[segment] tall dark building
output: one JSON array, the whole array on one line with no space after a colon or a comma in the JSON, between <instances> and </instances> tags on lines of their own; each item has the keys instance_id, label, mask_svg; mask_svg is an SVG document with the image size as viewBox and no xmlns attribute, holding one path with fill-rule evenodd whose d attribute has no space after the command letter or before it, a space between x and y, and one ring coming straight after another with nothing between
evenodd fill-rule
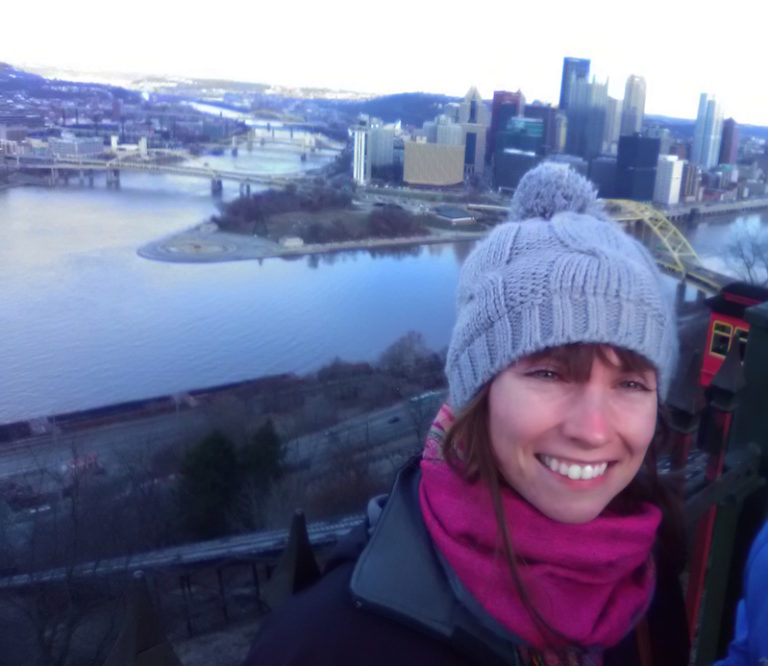
<instances>
[{"instance_id":1,"label":"tall dark building","mask_svg":"<svg viewBox=\"0 0 768 666\"><path fill-rule=\"evenodd\" d=\"M564 58L559 105L560 110L564 110L568 108L571 83L577 79L588 79L590 67L590 60L570 57Z\"/></svg>"},{"instance_id":2,"label":"tall dark building","mask_svg":"<svg viewBox=\"0 0 768 666\"><path fill-rule=\"evenodd\" d=\"M572 81L569 97L570 104L567 114L566 152L589 160L602 153L608 102L607 83L603 84L588 81L584 79L577 79Z\"/></svg>"},{"instance_id":3,"label":"tall dark building","mask_svg":"<svg viewBox=\"0 0 768 666\"><path fill-rule=\"evenodd\" d=\"M598 196L602 198L611 198L615 196L615 192L617 161L616 157L610 156L599 156L590 161L588 176L591 181L597 186L598 192Z\"/></svg>"},{"instance_id":4,"label":"tall dark building","mask_svg":"<svg viewBox=\"0 0 768 666\"><path fill-rule=\"evenodd\" d=\"M495 157L494 170L494 187L510 190L516 188L523 175L538 164L542 158L533 152L520 150L513 148L508 148L497 153Z\"/></svg>"},{"instance_id":5,"label":"tall dark building","mask_svg":"<svg viewBox=\"0 0 768 666\"><path fill-rule=\"evenodd\" d=\"M542 121L543 131L543 138L545 153L551 153L556 151L556 133L555 128L557 111L553 106L537 102L532 104L526 104L524 114L526 118L534 118Z\"/></svg>"},{"instance_id":6,"label":"tall dark building","mask_svg":"<svg viewBox=\"0 0 768 666\"><path fill-rule=\"evenodd\" d=\"M736 122L733 118L728 118L723 124L721 145L719 159L719 164L735 164L737 159L739 139L738 134L738 126Z\"/></svg>"},{"instance_id":7,"label":"tall dark building","mask_svg":"<svg viewBox=\"0 0 768 666\"><path fill-rule=\"evenodd\" d=\"M629 136L623 136L619 138L615 189L617 197L642 201L650 201L653 197L657 166L660 150L660 139L642 136L636 134Z\"/></svg>"},{"instance_id":8,"label":"tall dark building","mask_svg":"<svg viewBox=\"0 0 768 666\"><path fill-rule=\"evenodd\" d=\"M511 148L543 155L544 151L544 133L543 122L538 119L519 117L512 117L507 119L504 125L497 134L495 149L497 153L507 148Z\"/></svg>"},{"instance_id":9,"label":"tall dark building","mask_svg":"<svg viewBox=\"0 0 768 666\"><path fill-rule=\"evenodd\" d=\"M516 92L502 91L494 91L491 114L491 121L488 133L488 140L486 144L486 162L489 162L494 149L496 134L499 129L505 127L505 122L500 122L500 114L503 106L506 107L506 115L522 116L525 105L525 98L521 91Z\"/></svg>"},{"instance_id":10,"label":"tall dark building","mask_svg":"<svg viewBox=\"0 0 768 666\"><path fill-rule=\"evenodd\" d=\"M516 116L512 115L508 117L497 133L494 150L494 186L511 189L516 187L522 175L541 160L544 152L543 124L541 120ZM504 119L504 109L509 105L502 105L502 111L500 118Z\"/></svg>"}]
</instances>

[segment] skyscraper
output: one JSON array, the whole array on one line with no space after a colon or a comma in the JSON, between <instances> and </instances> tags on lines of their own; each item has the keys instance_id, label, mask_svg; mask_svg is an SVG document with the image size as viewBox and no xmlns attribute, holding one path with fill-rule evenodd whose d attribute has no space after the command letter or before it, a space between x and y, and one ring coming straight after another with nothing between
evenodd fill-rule
<instances>
[{"instance_id":1,"label":"skyscraper","mask_svg":"<svg viewBox=\"0 0 768 666\"><path fill-rule=\"evenodd\" d=\"M568 108L570 93L572 82L579 79L584 80L588 79L590 67L590 60L570 57L564 58L559 105L559 109L564 110Z\"/></svg>"},{"instance_id":2,"label":"skyscraper","mask_svg":"<svg viewBox=\"0 0 768 666\"><path fill-rule=\"evenodd\" d=\"M504 127L499 129L495 151L502 151L507 148L511 148L524 151L532 152L539 155L544 155L544 123L539 119L520 117L513 117L508 120Z\"/></svg>"},{"instance_id":3,"label":"skyscraper","mask_svg":"<svg viewBox=\"0 0 768 666\"><path fill-rule=\"evenodd\" d=\"M616 184L616 193L617 197L644 201L650 201L653 197L659 154L660 140L656 138L643 137L638 134L628 136L621 136L619 140L617 161Z\"/></svg>"},{"instance_id":4,"label":"skyscraper","mask_svg":"<svg viewBox=\"0 0 768 666\"><path fill-rule=\"evenodd\" d=\"M629 135L641 131L644 113L646 90L646 84L644 78L636 75L630 75L627 79L625 87L625 94L623 102L621 126L621 135Z\"/></svg>"},{"instance_id":5,"label":"skyscraper","mask_svg":"<svg viewBox=\"0 0 768 666\"><path fill-rule=\"evenodd\" d=\"M699 167L689 162L684 162L681 185L680 200L684 202L691 202L700 200L701 178L701 171Z\"/></svg>"},{"instance_id":6,"label":"skyscraper","mask_svg":"<svg viewBox=\"0 0 768 666\"><path fill-rule=\"evenodd\" d=\"M541 120L543 124L545 152L550 153L556 151L556 110L552 105L535 102L532 104L526 104L524 114L526 118L533 118Z\"/></svg>"},{"instance_id":7,"label":"skyscraper","mask_svg":"<svg viewBox=\"0 0 768 666\"><path fill-rule=\"evenodd\" d=\"M722 108L713 95L702 93L700 99L695 127L691 161L706 170L716 166L719 158L722 130Z\"/></svg>"},{"instance_id":8,"label":"skyscraper","mask_svg":"<svg viewBox=\"0 0 768 666\"><path fill-rule=\"evenodd\" d=\"M604 140L603 152L610 155L615 155L617 151L618 140L620 135L620 130L622 115L622 102L608 95L606 107L606 115L603 142Z\"/></svg>"},{"instance_id":9,"label":"skyscraper","mask_svg":"<svg viewBox=\"0 0 768 666\"><path fill-rule=\"evenodd\" d=\"M353 140L353 179L359 184L367 183L372 178L372 168L390 166L394 161L394 140L395 130L394 126L384 126L380 119L361 115L354 126L350 130Z\"/></svg>"},{"instance_id":10,"label":"skyscraper","mask_svg":"<svg viewBox=\"0 0 768 666\"><path fill-rule=\"evenodd\" d=\"M519 89L516 93L507 91L494 91L491 114L490 128L488 133L488 137L486 153L486 161L489 161L495 145L496 131L505 124L499 122L499 116L502 105L511 105L514 110L513 116L522 116L525 105L525 97Z\"/></svg>"},{"instance_id":11,"label":"skyscraper","mask_svg":"<svg viewBox=\"0 0 768 666\"><path fill-rule=\"evenodd\" d=\"M489 113L477 89L473 86L467 93L463 102L459 104L458 115L458 121L464 131L465 159L465 176L481 175L484 169L486 136L489 123Z\"/></svg>"},{"instance_id":12,"label":"skyscraper","mask_svg":"<svg viewBox=\"0 0 768 666\"><path fill-rule=\"evenodd\" d=\"M468 90L463 101L458 106L458 122L464 124L481 124L487 126L489 125L488 111L477 88L473 86Z\"/></svg>"},{"instance_id":13,"label":"skyscraper","mask_svg":"<svg viewBox=\"0 0 768 666\"><path fill-rule=\"evenodd\" d=\"M736 122L733 118L728 118L723 124L722 138L719 159L719 164L735 164L737 158L739 142L738 131L738 126Z\"/></svg>"},{"instance_id":14,"label":"skyscraper","mask_svg":"<svg viewBox=\"0 0 768 666\"><path fill-rule=\"evenodd\" d=\"M668 206L677 204L679 202L683 176L684 160L679 160L676 156L664 155L660 155L658 160L656 178L653 193L653 202L660 203Z\"/></svg>"},{"instance_id":15,"label":"skyscraper","mask_svg":"<svg viewBox=\"0 0 768 666\"><path fill-rule=\"evenodd\" d=\"M355 182L359 184L364 184L370 180L371 176L371 170L369 136L366 126L356 126L351 131L353 138L353 177Z\"/></svg>"},{"instance_id":16,"label":"skyscraper","mask_svg":"<svg viewBox=\"0 0 768 666\"><path fill-rule=\"evenodd\" d=\"M567 114L568 120L566 139L566 152L572 155L577 155L588 160L602 152L608 99L607 88L607 82L603 84L588 81L584 79L575 79L572 83L569 93L568 108Z\"/></svg>"},{"instance_id":17,"label":"skyscraper","mask_svg":"<svg viewBox=\"0 0 768 666\"><path fill-rule=\"evenodd\" d=\"M646 127L643 133L646 136L660 139L660 154L670 154L672 149L672 136L670 130L655 124ZM682 159L687 159L685 155L680 155L676 155Z\"/></svg>"}]
</instances>

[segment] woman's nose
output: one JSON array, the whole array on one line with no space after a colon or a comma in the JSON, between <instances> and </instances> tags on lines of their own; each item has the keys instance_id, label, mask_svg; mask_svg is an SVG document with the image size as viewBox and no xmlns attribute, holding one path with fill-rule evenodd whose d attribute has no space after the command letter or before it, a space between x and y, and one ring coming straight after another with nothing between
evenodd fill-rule
<instances>
[{"instance_id":1,"label":"woman's nose","mask_svg":"<svg viewBox=\"0 0 768 666\"><path fill-rule=\"evenodd\" d=\"M576 391L570 406L564 415L562 427L564 435L579 445L590 448L603 446L610 441L613 429L606 392L601 388L585 383Z\"/></svg>"}]
</instances>

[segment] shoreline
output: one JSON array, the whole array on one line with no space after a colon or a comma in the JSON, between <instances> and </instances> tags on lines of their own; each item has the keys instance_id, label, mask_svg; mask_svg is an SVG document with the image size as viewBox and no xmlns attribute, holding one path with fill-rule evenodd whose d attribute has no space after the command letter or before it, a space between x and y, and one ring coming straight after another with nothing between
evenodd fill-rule
<instances>
[{"instance_id":1,"label":"shoreline","mask_svg":"<svg viewBox=\"0 0 768 666\"><path fill-rule=\"evenodd\" d=\"M145 259L170 263L213 263L270 259L275 258L295 259L306 256L329 254L348 251L395 248L477 240L483 238L491 230L477 231L448 230L433 228L430 234L406 237L359 239L320 244L307 244L295 247L288 247L262 237L245 235L219 230L215 223L203 222L183 231L147 243L137 248L137 254ZM696 218L689 223L695 224L712 215L724 215L744 213L768 208L768 197L757 200L714 204L700 207ZM674 223L683 217L680 213L676 214L658 209Z\"/></svg>"},{"instance_id":2,"label":"shoreline","mask_svg":"<svg viewBox=\"0 0 768 666\"><path fill-rule=\"evenodd\" d=\"M372 249L381 249L478 240L486 235L489 231L455 231L433 230L432 234L407 237L360 239L320 244L308 244L296 247L286 247L267 239L256 236L248 236L212 229L213 224L207 222L195 227L146 244L136 250L140 257L151 260L174 263L213 263L233 261L261 260L271 258L298 258L306 256Z\"/></svg>"},{"instance_id":3,"label":"shoreline","mask_svg":"<svg viewBox=\"0 0 768 666\"><path fill-rule=\"evenodd\" d=\"M704 203L700 202L678 207L674 209L665 209L661 207L656 208L671 221L677 221L688 218L695 209L695 214L692 220L695 224L700 218L715 215L725 215L735 213L745 213L758 210L768 209L768 197L757 197L753 199L745 199L735 202L716 202Z\"/></svg>"}]
</instances>

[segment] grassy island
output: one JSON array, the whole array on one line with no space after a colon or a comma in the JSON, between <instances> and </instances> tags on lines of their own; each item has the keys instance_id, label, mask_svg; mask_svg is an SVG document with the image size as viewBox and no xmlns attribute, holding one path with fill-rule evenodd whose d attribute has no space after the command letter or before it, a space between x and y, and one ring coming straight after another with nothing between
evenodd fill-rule
<instances>
[{"instance_id":1,"label":"grassy island","mask_svg":"<svg viewBox=\"0 0 768 666\"><path fill-rule=\"evenodd\" d=\"M299 237L306 244L322 244L361 240L405 238L430 235L430 228L445 228L446 222L429 212L414 213L395 203L353 203L354 188L348 183L335 185L315 183L309 186L291 185L282 190L270 190L250 196L241 197L224 205L220 213L210 219L223 231L252 236L259 236L277 242L287 237Z\"/></svg>"}]
</instances>

